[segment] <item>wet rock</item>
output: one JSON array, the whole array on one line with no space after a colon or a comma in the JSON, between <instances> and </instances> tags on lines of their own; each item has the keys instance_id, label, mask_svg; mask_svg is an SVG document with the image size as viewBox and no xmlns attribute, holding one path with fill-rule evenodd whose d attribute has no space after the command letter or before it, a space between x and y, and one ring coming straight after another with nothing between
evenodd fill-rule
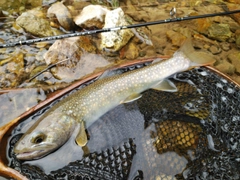
<instances>
[{"instance_id":1,"label":"wet rock","mask_svg":"<svg viewBox=\"0 0 240 180\"><path fill-rule=\"evenodd\" d=\"M19 13L21 11L25 10L25 7L23 3L21 3L17 0L10 0L12 1L6 0L1 0L0 3L0 9L5 11L4 14L6 14L11 13L9 14L15 13Z\"/></svg>"},{"instance_id":2,"label":"wet rock","mask_svg":"<svg viewBox=\"0 0 240 180\"><path fill-rule=\"evenodd\" d=\"M159 37L157 36L153 36L152 39L154 47L155 47L158 54L163 54L163 51L167 44L167 40L166 36Z\"/></svg>"},{"instance_id":3,"label":"wet rock","mask_svg":"<svg viewBox=\"0 0 240 180\"><path fill-rule=\"evenodd\" d=\"M236 35L236 43L237 47L239 47L240 49L240 34L238 35Z\"/></svg>"},{"instance_id":4,"label":"wet rock","mask_svg":"<svg viewBox=\"0 0 240 180\"><path fill-rule=\"evenodd\" d=\"M226 42L222 42L221 44L220 42L220 47L225 51L229 51L231 48L230 43Z\"/></svg>"},{"instance_id":5,"label":"wet rock","mask_svg":"<svg viewBox=\"0 0 240 180\"><path fill-rule=\"evenodd\" d=\"M32 7L37 7L42 6L42 1L44 0L27 0L27 4L31 4Z\"/></svg>"},{"instance_id":6,"label":"wet rock","mask_svg":"<svg viewBox=\"0 0 240 180\"><path fill-rule=\"evenodd\" d=\"M7 87L15 87L19 85L22 81L24 81L27 75L25 72L24 67L24 61L23 57L24 57L23 53L19 52L14 52L16 53L11 54L10 61L6 64L3 66L3 70L4 70L6 74L3 74L4 78L3 79L6 88ZM0 86L3 87L5 86Z\"/></svg>"},{"instance_id":7,"label":"wet rock","mask_svg":"<svg viewBox=\"0 0 240 180\"><path fill-rule=\"evenodd\" d=\"M168 44L167 44L163 51L164 56L165 55L172 56L178 49L178 47L174 46L173 47L170 43Z\"/></svg>"},{"instance_id":8,"label":"wet rock","mask_svg":"<svg viewBox=\"0 0 240 180\"><path fill-rule=\"evenodd\" d=\"M209 49L212 44L213 45L218 46L218 42L217 42L214 40L212 40L208 38L203 35L199 34L194 34L194 36L193 36L195 40L196 40L202 44L204 44L204 45L201 46L205 46L205 44L208 46L210 46L208 47Z\"/></svg>"},{"instance_id":9,"label":"wet rock","mask_svg":"<svg viewBox=\"0 0 240 180\"><path fill-rule=\"evenodd\" d=\"M168 30L166 33L167 37L171 40L172 44L172 45L177 46L181 46L181 45L184 41L186 38L185 36L178 32L176 32L172 30Z\"/></svg>"},{"instance_id":10,"label":"wet rock","mask_svg":"<svg viewBox=\"0 0 240 180\"><path fill-rule=\"evenodd\" d=\"M22 27L25 31L30 33L36 36L43 37L48 36L52 36L61 34L61 32L55 29L52 29L49 22L46 20L42 18L40 18L36 16L31 13L27 12L23 13L22 14L22 15L18 17L16 21L18 25Z\"/></svg>"},{"instance_id":11,"label":"wet rock","mask_svg":"<svg viewBox=\"0 0 240 180\"><path fill-rule=\"evenodd\" d=\"M119 7L120 2L118 1L120 0L107 0L107 1L111 6L111 7L115 8Z\"/></svg>"},{"instance_id":12,"label":"wet rock","mask_svg":"<svg viewBox=\"0 0 240 180\"><path fill-rule=\"evenodd\" d=\"M221 53L222 49L221 51L221 48L215 45L211 45L213 46L210 46L209 51L214 55Z\"/></svg>"},{"instance_id":13,"label":"wet rock","mask_svg":"<svg viewBox=\"0 0 240 180\"><path fill-rule=\"evenodd\" d=\"M238 0L226 0L227 2L236 4L240 4L240 1Z\"/></svg>"},{"instance_id":14,"label":"wet rock","mask_svg":"<svg viewBox=\"0 0 240 180\"><path fill-rule=\"evenodd\" d=\"M235 69L234 65L233 65L226 60L222 60L219 64L215 66L218 70L226 74L232 75L233 74L234 74Z\"/></svg>"},{"instance_id":15,"label":"wet rock","mask_svg":"<svg viewBox=\"0 0 240 180\"><path fill-rule=\"evenodd\" d=\"M55 3L48 9L47 14L48 17L53 20L53 19L57 18L57 20L61 26L65 29L69 31L69 30L73 30L75 25L73 21L72 16L68 8L61 2L56 2L58 3Z\"/></svg>"},{"instance_id":16,"label":"wet rock","mask_svg":"<svg viewBox=\"0 0 240 180\"><path fill-rule=\"evenodd\" d=\"M11 61L7 64L7 68L8 72L14 73L19 75L20 74L24 71L24 64L23 55L22 53L18 53L14 55L11 59Z\"/></svg>"},{"instance_id":17,"label":"wet rock","mask_svg":"<svg viewBox=\"0 0 240 180\"><path fill-rule=\"evenodd\" d=\"M58 0L42 0L42 6L48 6L56 2Z\"/></svg>"},{"instance_id":18,"label":"wet rock","mask_svg":"<svg viewBox=\"0 0 240 180\"><path fill-rule=\"evenodd\" d=\"M57 86L57 78L56 80L51 72L44 72L40 74L35 78L37 81L38 82L48 86L50 89L50 86L55 85Z\"/></svg>"},{"instance_id":19,"label":"wet rock","mask_svg":"<svg viewBox=\"0 0 240 180\"><path fill-rule=\"evenodd\" d=\"M235 4L233 3L228 3L227 6L229 11L238 10L239 10L239 4L240 4L239 0L235 0L233 1L237 1L239 2ZM232 14L231 16L239 25L240 23L240 14L238 13L234 13L236 14Z\"/></svg>"},{"instance_id":20,"label":"wet rock","mask_svg":"<svg viewBox=\"0 0 240 180\"><path fill-rule=\"evenodd\" d=\"M155 57L156 55L156 51L154 47L155 46L147 46L141 50L142 53L145 52L147 57Z\"/></svg>"},{"instance_id":21,"label":"wet rock","mask_svg":"<svg viewBox=\"0 0 240 180\"><path fill-rule=\"evenodd\" d=\"M102 6L98 5L88 5L90 6L86 6L76 18L74 18L74 22L79 26L83 28L89 28L96 27L100 29L104 26L104 19L106 14L109 10L106 8Z\"/></svg>"},{"instance_id":22,"label":"wet rock","mask_svg":"<svg viewBox=\"0 0 240 180\"><path fill-rule=\"evenodd\" d=\"M126 14L127 14L136 21L146 21L144 22L150 21L150 19L149 14L145 11L143 11L139 10L139 11L134 8L136 7L131 6L126 10Z\"/></svg>"},{"instance_id":23,"label":"wet rock","mask_svg":"<svg viewBox=\"0 0 240 180\"><path fill-rule=\"evenodd\" d=\"M119 0L91 0L92 5L93 4L96 4L104 6L106 6L110 7L110 6L115 8L118 7L119 7Z\"/></svg>"},{"instance_id":24,"label":"wet rock","mask_svg":"<svg viewBox=\"0 0 240 180\"><path fill-rule=\"evenodd\" d=\"M84 52L79 60L76 64L75 66L70 68L65 66L59 65L51 70L52 74L53 72L54 77L62 81L63 82L72 82L72 81L77 79L82 78L82 77L92 73L97 70L101 70L101 68L109 66L110 63L100 55Z\"/></svg>"},{"instance_id":25,"label":"wet rock","mask_svg":"<svg viewBox=\"0 0 240 180\"><path fill-rule=\"evenodd\" d=\"M235 74L232 76L231 77L232 79L240 85L240 76Z\"/></svg>"},{"instance_id":26,"label":"wet rock","mask_svg":"<svg viewBox=\"0 0 240 180\"><path fill-rule=\"evenodd\" d=\"M148 45L153 45L151 38L150 39L151 33L149 29L145 27L140 27L136 28L133 28L131 29L134 34L136 38L135 39L141 40L139 41ZM128 21L126 22L130 24L134 24L137 22L134 22L132 18L130 16L126 15L125 18L125 20Z\"/></svg>"},{"instance_id":27,"label":"wet rock","mask_svg":"<svg viewBox=\"0 0 240 180\"><path fill-rule=\"evenodd\" d=\"M129 40L134 36L133 32L129 29L123 29L125 30L121 30L104 33L101 34L102 39L101 44L101 48L111 49L113 51L117 51L119 50L128 43ZM117 9L110 11L107 12L105 19L105 24L103 28L110 28L115 27L128 25L128 24L125 19L124 14L124 13L121 8L117 8Z\"/></svg>"},{"instance_id":28,"label":"wet rock","mask_svg":"<svg viewBox=\"0 0 240 180\"><path fill-rule=\"evenodd\" d=\"M69 63L67 63L71 66L70 64L74 64L80 59L82 52L82 48L85 49L81 45L85 44L85 48L89 48L91 45L92 49L86 49L90 51L94 51L94 47L89 43L87 45L87 41L83 41L88 37L70 37L72 38L68 38L55 41L55 42L44 55L44 59L45 59L47 65L56 63L63 60L69 59Z\"/></svg>"},{"instance_id":29,"label":"wet rock","mask_svg":"<svg viewBox=\"0 0 240 180\"><path fill-rule=\"evenodd\" d=\"M97 66L101 67L100 63L101 64L101 61L95 58L94 57L95 65L87 63L87 65L92 66L88 68L85 67L86 62L82 60L84 58L83 55L91 53L96 53L96 47L92 45L92 41L86 36L81 36L79 37L73 37L55 41L55 42L44 55L44 58L47 65L53 64L57 63L55 67L51 68L51 72L53 73L54 77L62 81L67 82L71 82L71 81L79 78L87 74L88 70ZM78 64L81 64L82 62L82 67ZM103 67L106 63L103 63ZM84 70L81 68L86 68Z\"/></svg>"},{"instance_id":30,"label":"wet rock","mask_svg":"<svg viewBox=\"0 0 240 180\"><path fill-rule=\"evenodd\" d=\"M44 55L44 58L47 65L53 64L65 59L69 58L74 59L78 59L81 55L81 50L79 53L79 49L80 50L78 45L79 41L79 37L71 37L73 38L69 38L55 41L55 42Z\"/></svg>"},{"instance_id":31,"label":"wet rock","mask_svg":"<svg viewBox=\"0 0 240 180\"><path fill-rule=\"evenodd\" d=\"M240 52L235 50L233 50L228 54L228 58L231 63L232 63L235 68L235 72L239 74L240 74Z\"/></svg>"},{"instance_id":32,"label":"wet rock","mask_svg":"<svg viewBox=\"0 0 240 180\"><path fill-rule=\"evenodd\" d=\"M132 43L129 43L126 47L125 55L127 59L131 60L136 59L139 55L139 49L136 44L131 42Z\"/></svg>"},{"instance_id":33,"label":"wet rock","mask_svg":"<svg viewBox=\"0 0 240 180\"><path fill-rule=\"evenodd\" d=\"M41 65L39 66L38 66L32 70L30 74L30 78L42 71L46 69L48 67L45 65Z\"/></svg>"},{"instance_id":34,"label":"wet rock","mask_svg":"<svg viewBox=\"0 0 240 180\"><path fill-rule=\"evenodd\" d=\"M198 32L206 34L209 27L210 27L211 23L210 19L208 18L201 18L203 19L198 19L195 21L196 25L196 29Z\"/></svg>"},{"instance_id":35,"label":"wet rock","mask_svg":"<svg viewBox=\"0 0 240 180\"><path fill-rule=\"evenodd\" d=\"M209 37L219 41L223 41L222 42L227 40L232 37L232 32L231 32L228 24L217 24L216 23L212 24L208 29L209 35Z\"/></svg>"}]
</instances>

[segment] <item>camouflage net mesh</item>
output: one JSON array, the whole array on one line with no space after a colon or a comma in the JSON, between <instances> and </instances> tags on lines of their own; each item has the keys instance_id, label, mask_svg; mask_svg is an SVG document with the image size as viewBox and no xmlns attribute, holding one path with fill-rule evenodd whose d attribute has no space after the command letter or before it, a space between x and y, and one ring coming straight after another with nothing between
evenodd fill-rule
<instances>
[{"instance_id":1,"label":"camouflage net mesh","mask_svg":"<svg viewBox=\"0 0 240 180\"><path fill-rule=\"evenodd\" d=\"M240 179L240 90L238 86L210 70L204 67L200 67L184 72L176 74L172 79L178 87L178 92L174 93L162 92L151 90L144 92L143 97L136 101L125 105L116 108L102 117L110 122L114 119L118 118L118 126L122 126L129 129L128 133L129 137L114 146L101 151L93 152L79 160L73 162L58 170L45 174L38 166L31 166L18 161L12 152L12 148L21 135L16 135L18 130L14 130L15 135L11 137L9 152L10 166L16 169L31 179L142 179ZM150 129L145 133L139 134L138 128L134 123L140 122L140 116L145 120L143 122L145 130ZM126 131L119 132L113 129L112 137L114 140L114 135L120 138ZM121 71L127 71L142 67L144 65L138 65L122 69ZM127 114L126 109L134 115L120 119ZM128 117L135 118L134 122L130 120L124 121Z\"/></svg>"}]
</instances>

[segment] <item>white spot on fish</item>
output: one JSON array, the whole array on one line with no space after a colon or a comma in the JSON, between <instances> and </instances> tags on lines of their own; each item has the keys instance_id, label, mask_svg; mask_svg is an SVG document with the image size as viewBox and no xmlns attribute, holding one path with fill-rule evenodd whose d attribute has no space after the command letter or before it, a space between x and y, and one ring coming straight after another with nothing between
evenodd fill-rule
<instances>
[{"instance_id":1,"label":"white spot on fish","mask_svg":"<svg viewBox=\"0 0 240 180\"><path fill-rule=\"evenodd\" d=\"M68 110L67 113L67 115L70 115L74 112L72 110Z\"/></svg>"}]
</instances>

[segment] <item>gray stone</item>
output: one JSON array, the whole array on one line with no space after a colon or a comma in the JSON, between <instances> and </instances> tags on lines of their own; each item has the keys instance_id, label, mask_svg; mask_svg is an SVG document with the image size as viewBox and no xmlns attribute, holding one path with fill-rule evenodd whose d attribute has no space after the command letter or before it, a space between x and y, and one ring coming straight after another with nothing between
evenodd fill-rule
<instances>
[{"instance_id":1,"label":"gray stone","mask_svg":"<svg viewBox=\"0 0 240 180\"><path fill-rule=\"evenodd\" d=\"M74 24L72 17L72 16L69 10L65 5L60 2L59 2L52 4L50 8L48 9L47 14L48 17L54 19L56 17L59 23L64 29L69 30L73 30L75 25Z\"/></svg>"}]
</instances>

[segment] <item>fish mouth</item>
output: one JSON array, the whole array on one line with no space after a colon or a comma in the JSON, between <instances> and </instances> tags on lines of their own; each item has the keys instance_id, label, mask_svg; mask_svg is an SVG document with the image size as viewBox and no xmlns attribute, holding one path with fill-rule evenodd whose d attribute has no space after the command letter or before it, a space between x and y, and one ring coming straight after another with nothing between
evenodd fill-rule
<instances>
[{"instance_id":1,"label":"fish mouth","mask_svg":"<svg viewBox=\"0 0 240 180\"><path fill-rule=\"evenodd\" d=\"M32 159L37 159L43 156L38 156L45 150L34 150L36 151L31 151L20 153L16 153L16 155L17 159L22 160L32 160L30 159L34 160Z\"/></svg>"}]
</instances>

